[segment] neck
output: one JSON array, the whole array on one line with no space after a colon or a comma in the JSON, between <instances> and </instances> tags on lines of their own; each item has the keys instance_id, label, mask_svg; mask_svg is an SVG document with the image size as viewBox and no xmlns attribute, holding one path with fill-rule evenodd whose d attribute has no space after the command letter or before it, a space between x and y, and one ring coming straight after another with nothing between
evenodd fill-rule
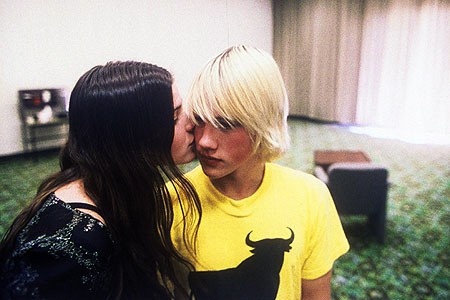
<instances>
[{"instance_id":1,"label":"neck","mask_svg":"<svg viewBox=\"0 0 450 300\"><path fill-rule=\"evenodd\" d=\"M261 184L264 176L265 166L265 162L256 162L258 163L252 164L250 168L242 169L236 171L231 174L221 178L217 179L211 179L212 184L222 193L228 197L236 200L240 200L248 197L255 193Z\"/></svg>"}]
</instances>

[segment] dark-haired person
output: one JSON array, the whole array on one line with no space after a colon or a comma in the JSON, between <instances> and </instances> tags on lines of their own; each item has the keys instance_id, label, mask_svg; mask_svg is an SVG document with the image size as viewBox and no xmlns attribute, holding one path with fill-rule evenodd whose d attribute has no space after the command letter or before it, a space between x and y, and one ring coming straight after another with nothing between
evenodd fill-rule
<instances>
[{"instance_id":1,"label":"dark-haired person","mask_svg":"<svg viewBox=\"0 0 450 300\"><path fill-rule=\"evenodd\" d=\"M173 239L180 252L190 260L196 269L189 274L189 286L196 299L281 299L330 299L330 281L334 261L348 250L349 246L328 188L319 180L310 174L271 163L289 148L289 140L287 119L288 111L288 99L283 80L278 67L271 55L257 48L245 46L230 47L209 61L194 81L184 106L188 116L196 125L194 132L197 155L201 165L185 175L194 184L202 205L202 215L196 243L196 252L185 244L182 235L182 210L174 209L177 215L173 230Z\"/></svg>"},{"instance_id":2,"label":"dark-haired person","mask_svg":"<svg viewBox=\"0 0 450 300\"><path fill-rule=\"evenodd\" d=\"M176 278L174 263L184 262L175 249L170 238L170 229L173 217L172 204L165 184L168 180L189 199L188 210L194 213L199 212L198 198L191 185L184 179L176 165L188 162L194 159L192 125L182 111L182 101L171 74L167 70L152 64L128 61L124 62L114 62L92 68L79 79L70 96L68 140L60 155L60 171L50 177L41 184L34 199L15 220L0 244L0 299L172 299L175 290L182 289Z\"/></svg>"}]
</instances>

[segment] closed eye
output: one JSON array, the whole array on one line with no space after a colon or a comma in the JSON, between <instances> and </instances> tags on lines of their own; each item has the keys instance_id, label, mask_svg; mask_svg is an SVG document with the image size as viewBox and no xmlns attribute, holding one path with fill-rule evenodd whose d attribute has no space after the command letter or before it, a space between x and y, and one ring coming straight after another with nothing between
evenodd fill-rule
<instances>
[{"instance_id":1,"label":"closed eye","mask_svg":"<svg viewBox=\"0 0 450 300\"><path fill-rule=\"evenodd\" d=\"M223 118L219 118L217 119L219 126L219 128L222 130L232 130L238 127L241 127L241 124L238 122L230 120Z\"/></svg>"},{"instance_id":2,"label":"closed eye","mask_svg":"<svg viewBox=\"0 0 450 300\"><path fill-rule=\"evenodd\" d=\"M224 118L218 117L215 121L214 127L224 131L232 130L238 127L241 127L241 124L235 121L232 121ZM196 115L195 118L195 122L194 122L197 127L204 127L207 121L203 120L200 116Z\"/></svg>"},{"instance_id":3,"label":"closed eye","mask_svg":"<svg viewBox=\"0 0 450 300\"><path fill-rule=\"evenodd\" d=\"M205 122L206 123L200 116L196 115L195 118L195 122L194 122L196 126L201 127L205 126Z\"/></svg>"},{"instance_id":4,"label":"closed eye","mask_svg":"<svg viewBox=\"0 0 450 300\"><path fill-rule=\"evenodd\" d=\"M174 120L175 124L176 124L179 118L181 112L181 108L182 108L180 104L179 106L175 107L174 110Z\"/></svg>"}]
</instances>

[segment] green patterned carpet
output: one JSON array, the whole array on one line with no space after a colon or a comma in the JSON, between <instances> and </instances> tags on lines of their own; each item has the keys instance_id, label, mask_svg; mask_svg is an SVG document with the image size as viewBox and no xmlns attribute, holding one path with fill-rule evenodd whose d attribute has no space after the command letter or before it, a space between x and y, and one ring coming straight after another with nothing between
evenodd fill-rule
<instances>
[{"instance_id":1,"label":"green patterned carpet","mask_svg":"<svg viewBox=\"0 0 450 300\"><path fill-rule=\"evenodd\" d=\"M350 132L345 127L341 127L291 119L290 121L292 144L291 150L278 162L285 165L311 173L313 169L313 152L317 149L335 149L364 150L374 162L385 165L390 173L389 178L391 185L389 192L386 245L378 245L368 233L364 217L343 217L342 220L352 249L335 264L333 282L333 299L450 299L450 237L449 233L450 215L450 146L424 145L417 145L399 141L376 138ZM28 158L6 159L0 160L0 235L3 234L14 215L34 194L38 184L45 176L58 168L56 153L42 154L37 162ZM183 167L186 171L197 163L192 163Z\"/></svg>"},{"instance_id":2,"label":"green patterned carpet","mask_svg":"<svg viewBox=\"0 0 450 300\"><path fill-rule=\"evenodd\" d=\"M313 150L318 149L345 149L365 151L374 162L382 164L388 168L391 185L388 198L387 236L385 245L378 245L367 233L364 217L343 217L342 220L351 245L351 251L336 263L333 281L333 293L335 299L450 299L450 236L449 232L450 218L450 146L418 145L398 141L375 138L350 132L343 127L315 124L299 121L290 121L293 149L279 162L309 172L313 171Z\"/></svg>"}]
</instances>

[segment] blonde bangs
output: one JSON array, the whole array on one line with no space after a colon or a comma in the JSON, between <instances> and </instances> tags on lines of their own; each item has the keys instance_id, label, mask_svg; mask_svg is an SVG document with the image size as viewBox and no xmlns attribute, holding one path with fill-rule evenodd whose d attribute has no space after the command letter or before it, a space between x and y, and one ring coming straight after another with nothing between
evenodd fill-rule
<instances>
[{"instance_id":1,"label":"blonde bangs","mask_svg":"<svg viewBox=\"0 0 450 300\"><path fill-rule=\"evenodd\" d=\"M219 73L219 63L215 60L206 65L205 69L196 79L193 83L189 92L185 105L185 111L189 118L198 126L198 119L209 123L218 128L222 128L225 120L230 127L234 127L238 124L246 123L242 118L245 114L245 108L237 101L240 97L235 93L236 86L229 83L234 81L226 77L222 69Z\"/></svg>"},{"instance_id":2,"label":"blonde bangs","mask_svg":"<svg viewBox=\"0 0 450 300\"><path fill-rule=\"evenodd\" d=\"M191 87L185 107L188 116L197 126L200 121L209 123L218 128L224 128L224 122L231 127L241 126L245 128L253 142L254 149L267 161L275 159L289 148L289 139L287 122L288 108L288 100L282 77L277 64L268 53L252 47L239 46L230 48L206 64L202 71L194 81Z\"/></svg>"}]
</instances>

